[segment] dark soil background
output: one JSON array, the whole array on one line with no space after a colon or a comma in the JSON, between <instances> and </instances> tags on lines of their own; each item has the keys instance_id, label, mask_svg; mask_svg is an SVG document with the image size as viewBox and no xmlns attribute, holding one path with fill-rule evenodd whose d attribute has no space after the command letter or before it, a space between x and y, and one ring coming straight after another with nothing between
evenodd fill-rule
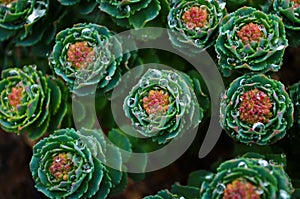
<instances>
[{"instance_id":1,"label":"dark soil background","mask_svg":"<svg viewBox=\"0 0 300 199\"><path fill-rule=\"evenodd\" d=\"M145 179L139 182L134 182L130 177L127 189L121 195L110 197L114 199L139 199L147 195L156 193L159 190L170 187L173 183L177 181L184 184L190 172L199 169L204 169L213 170L218 163L232 157L234 146L233 142L224 132L217 144L205 159L199 159L197 155L202 138L198 136L189 150L178 160L169 166L158 171L146 174ZM29 169L29 164L32 154L32 150L31 145L23 134L19 136L14 134L4 132L0 130L0 199L42 199L46 197L36 191ZM300 48L287 48L282 69L273 77L280 80L287 86L300 81ZM286 136L279 144L282 148L286 149L288 160L287 164L296 165L299 158L298 153L293 152L293 145L297 145L290 136ZM293 172L292 165L287 171L291 177L300 179L300 175ZM297 167L299 166L294 166L297 171Z\"/></svg>"}]
</instances>

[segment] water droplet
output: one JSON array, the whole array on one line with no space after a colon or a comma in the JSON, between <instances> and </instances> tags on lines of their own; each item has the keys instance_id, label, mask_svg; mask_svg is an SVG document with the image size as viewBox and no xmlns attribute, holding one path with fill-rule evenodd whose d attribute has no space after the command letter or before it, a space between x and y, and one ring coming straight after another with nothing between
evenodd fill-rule
<instances>
[{"instance_id":1,"label":"water droplet","mask_svg":"<svg viewBox=\"0 0 300 199\"><path fill-rule=\"evenodd\" d=\"M149 76L152 78L161 78L161 76L162 76L160 71L158 70L152 70L149 72Z\"/></svg>"},{"instance_id":2,"label":"water droplet","mask_svg":"<svg viewBox=\"0 0 300 199\"><path fill-rule=\"evenodd\" d=\"M243 79L240 80L240 85L245 85L247 81L247 80L243 78Z\"/></svg>"},{"instance_id":3,"label":"water droplet","mask_svg":"<svg viewBox=\"0 0 300 199\"><path fill-rule=\"evenodd\" d=\"M168 80L166 79L163 79L159 80L159 85L163 87L167 87L168 85Z\"/></svg>"},{"instance_id":4,"label":"water droplet","mask_svg":"<svg viewBox=\"0 0 300 199\"><path fill-rule=\"evenodd\" d=\"M147 87L149 85L149 81L146 79L142 79L140 83L140 87L143 88Z\"/></svg>"},{"instance_id":5,"label":"water droplet","mask_svg":"<svg viewBox=\"0 0 300 199\"><path fill-rule=\"evenodd\" d=\"M30 89L34 95L37 94L40 89L40 86L36 84L32 84L34 85L31 85Z\"/></svg>"},{"instance_id":6,"label":"water droplet","mask_svg":"<svg viewBox=\"0 0 300 199\"><path fill-rule=\"evenodd\" d=\"M286 47L284 45L280 45L275 49L278 50L282 50Z\"/></svg>"},{"instance_id":7,"label":"water droplet","mask_svg":"<svg viewBox=\"0 0 300 199\"><path fill-rule=\"evenodd\" d=\"M252 127L253 130L260 133L264 131L265 127L265 125L263 123L259 122L255 123L254 123Z\"/></svg>"},{"instance_id":8,"label":"water droplet","mask_svg":"<svg viewBox=\"0 0 300 199\"><path fill-rule=\"evenodd\" d=\"M260 195L262 195L264 192L264 190L262 189L257 189L255 192Z\"/></svg>"},{"instance_id":9,"label":"water droplet","mask_svg":"<svg viewBox=\"0 0 300 199\"><path fill-rule=\"evenodd\" d=\"M139 111L138 107L135 107L132 109L132 113L135 115L139 115L140 113L140 109Z\"/></svg>"},{"instance_id":10,"label":"water droplet","mask_svg":"<svg viewBox=\"0 0 300 199\"><path fill-rule=\"evenodd\" d=\"M230 174L231 172L230 168L228 171L227 169L227 174Z\"/></svg>"},{"instance_id":11,"label":"water droplet","mask_svg":"<svg viewBox=\"0 0 300 199\"><path fill-rule=\"evenodd\" d=\"M267 88L271 88L272 87L271 84L265 84L264 87Z\"/></svg>"},{"instance_id":12,"label":"water droplet","mask_svg":"<svg viewBox=\"0 0 300 199\"><path fill-rule=\"evenodd\" d=\"M76 38L80 36L80 33L76 32L73 33L74 38Z\"/></svg>"},{"instance_id":13,"label":"water droplet","mask_svg":"<svg viewBox=\"0 0 300 199\"><path fill-rule=\"evenodd\" d=\"M13 69L14 70L10 70L9 72L9 76L18 76L19 74L19 72L18 71Z\"/></svg>"},{"instance_id":14,"label":"water droplet","mask_svg":"<svg viewBox=\"0 0 300 199\"><path fill-rule=\"evenodd\" d=\"M220 183L219 183L216 188L216 192L219 194L222 194L226 188L226 186L224 184Z\"/></svg>"},{"instance_id":15,"label":"water droplet","mask_svg":"<svg viewBox=\"0 0 300 199\"><path fill-rule=\"evenodd\" d=\"M85 163L82 167L83 168L83 172L88 173L90 173L92 170L92 168L89 163Z\"/></svg>"},{"instance_id":16,"label":"water droplet","mask_svg":"<svg viewBox=\"0 0 300 199\"><path fill-rule=\"evenodd\" d=\"M170 80L176 82L177 82L178 76L176 73L169 73L168 77L169 79Z\"/></svg>"},{"instance_id":17,"label":"water droplet","mask_svg":"<svg viewBox=\"0 0 300 199\"><path fill-rule=\"evenodd\" d=\"M201 45L201 40L199 39L197 39L193 42L197 45Z\"/></svg>"},{"instance_id":18,"label":"water droplet","mask_svg":"<svg viewBox=\"0 0 300 199\"><path fill-rule=\"evenodd\" d=\"M174 18L170 20L169 23L169 27L172 28L176 27L177 25L177 20Z\"/></svg>"},{"instance_id":19,"label":"water droplet","mask_svg":"<svg viewBox=\"0 0 300 199\"><path fill-rule=\"evenodd\" d=\"M83 140L79 139L75 141L77 142L75 143L79 150L83 150L85 148L85 144Z\"/></svg>"},{"instance_id":20,"label":"water droplet","mask_svg":"<svg viewBox=\"0 0 300 199\"><path fill-rule=\"evenodd\" d=\"M290 199L290 198L289 194L284 190L282 189L279 191L280 195L280 199Z\"/></svg>"},{"instance_id":21,"label":"water droplet","mask_svg":"<svg viewBox=\"0 0 300 199\"><path fill-rule=\"evenodd\" d=\"M111 76L107 76L106 75L105 80L109 81L113 78Z\"/></svg>"},{"instance_id":22,"label":"water droplet","mask_svg":"<svg viewBox=\"0 0 300 199\"><path fill-rule=\"evenodd\" d=\"M129 107L133 107L134 106L136 101L135 98L130 98L127 100L127 104Z\"/></svg>"},{"instance_id":23,"label":"water droplet","mask_svg":"<svg viewBox=\"0 0 300 199\"><path fill-rule=\"evenodd\" d=\"M209 180L213 178L214 175L212 174L208 174L210 175L206 175L205 178L205 179Z\"/></svg>"},{"instance_id":24,"label":"water droplet","mask_svg":"<svg viewBox=\"0 0 300 199\"><path fill-rule=\"evenodd\" d=\"M263 186L266 187L270 185L270 182L263 182Z\"/></svg>"},{"instance_id":25,"label":"water droplet","mask_svg":"<svg viewBox=\"0 0 300 199\"><path fill-rule=\"evenodd\" d=\"M60 158L58 157L56 157L55 160L55 162L60 162Z\"/></svg>"},{"instance_id":26,"label":"water droplet","mask_svg":"<svg viewBox=\"0 0 300 199\"><path fill-rule=\"evenodd\" d=\"M101 63L105 64L105 65L110 63L110 61L109 57L108 57L105 55L103 55L103 57L102 55L100 59Z\"/></svg>"},{"instance_id":27,"label":"water droplet","mask_svg":"<svg viewBox=\"0 0 300 199\"><path fill-rule=\"evenodd\" d=\"M245 89L243 87L239 87L237 90L238 92L243 93Z\"/></svg>"},{"instance_id":28,"label":"water droplet","mask_svg":"<svg viewBox=\"0 0 300 199\"><path fill-rule=\"evenodd\" d=\"M85 29L82 29L81 34L82 32L82 35L88 36L92 33L91 29L87 28L83 28Z\"/></svg>"},{"instance_id":29,"label":"water droplet","mask_svg":"<svg viewBox=\"0 0 300 199\"><path fill-rule=\"evenodd\" d=\"M70 68L72 65L72 63L70 62L64 62L64 64L66 68Z\"/></svg>"},{"instance_id":30,"label":"water droplet","mask_svg":"<svg viewBox=\"0 0 300 199\"><path fill-rule=\"evenodd\" d=\"M31 117L34 118L37 116L34 114L33 113Z\"/></svg>"},{"instance_id":31,"label":"water droplet","mask_svg":"<svg viewBox=\"0 0 300 199\"><path fill-rule=\"evenodd\" d=\"M275 71L279 70L280 66L281 65L275 64L271 64L271 69L272 67L274 71Z\"/></svg>"},{"instance_id":32,"label":"water droplet","mask_svg":"<svg viewBox=\"0 0 300 199\"><path fill-rule=\"evenodd\" d=\"M32 67L32 69L36 70L37 68L37 66L35 65L30 66Z\"/></svg>"},{"instance_id":33,"label":"water droplet","mask_svg":"<svg viewBox=\"0 0 300 199\"><path fill-rule=\"evenodd\" d=\"M247 168L248 167L246 163L242 161L238 163L238 167L242 167Z\"/></svg>"},{"instance_id":34,"label":"water droplet","mask_svg":"<svg viewBox=\"0 0 300 199\"><path fill-rule=\"evenodd\" d=\"M76 175L71 175L70 178L71 181L75 181L76 179Z\"/></svg>"},{"instance_id":35,"label":"water droplet","mask_svg":"<svg viewBox=\"0 0 300 199\"><path fill-rule=\"evenodd\" d=\"M278 97L279 103L285 103L286 98L285 97L284 95L279 95Z\"/></svg>"},{"instance_id":36,"label":"water droplet","mask_svg":"<svg viewBox=\"0 0 300 199\"><path fill-rule=\"evenodd\" d=\"M234 58L227 58L227 63L230 65L235 65L236 63Z\"/></svg>"},{"instance_id":37,"label":"water droplet","mask_svg":"<svg viewBox=\"0 0 300 199\"><path fill-rule=\"evenodd\" d=\"M260 166L267 167L269 165L268 161L261 159L259 161L258 159L258 163Z\"/></svg>"},{"instance_id":38,"label":"water droplet","mask_svg":"<svg viewBox=\"0 0 300 199\"><path fill-rule=\"evenodd\" d=\"M50 177L50 181L56 180L54 179L56 178L52 175L50 175L49 179Z\"/></svg>"}]
</instances>

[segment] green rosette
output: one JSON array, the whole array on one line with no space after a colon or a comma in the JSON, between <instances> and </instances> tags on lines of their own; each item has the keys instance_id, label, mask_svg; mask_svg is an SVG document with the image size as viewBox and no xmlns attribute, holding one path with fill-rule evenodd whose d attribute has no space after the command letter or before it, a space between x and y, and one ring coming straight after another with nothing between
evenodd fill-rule
<instances>
[{"instance_id":1,"label":"green rosette","mask_svg":"<svg viewBox=\"0 0 300 199\"><path fill-rule=\"evenodd\" d=\"M300 2L296 0L274 0L273 3L273 12L282 18L284 26L285 26L287 32L287 36L289 40L290 45L294 46L298 46L300 43L299 41L300 39L299 35L300 31Z\"/></svg>"},{"instance_id":2,"label":"green rosette","mask_svg":"<svg viewBox=\"0 0 300 199\"><path fill-rule=\"evenodd\" d=\"M244 73L247 72L252 72L265 73L270 71L275 72L279 70L281 66L285 49L288 45L288 42L286 38L285 29L281 19L277 16L272 14L266 14L254 8L248 7L243 7L234 12L229 14L222 19L220 26L219 35L215 45L215 49L217 53L219 68L225 78L229 76L235 71Z\"/></svg>"},{"instance_id":3,"label":"green rosette","mask_svg":"<svg viewBox=\"0 0 300 199\"><path fill-rule=\"evenodd\" d=\"M208 175L205 177L200 190L201 195L200 199L209 199L213 198L216 199L223 198L221 199L244 198L259 198L263 199L278 198L283 198L290 199L294 190L289 177L285 171L283 165L272 161L268 161L261 157L241 157L235 159L229 160L222 163L217 169L217 173Z\"/></svg>"},{"instance_id":4,"label":"green rosette","mask_svg":"<svg viewBox=\"0 0 300 199\"><path fill-rule=\"evenodd\" d=\"M126 184L127 175L123 175L121 171L122 163L122 158L119 151L105 140L101 131L97 130L82 129L78 132L73 129L62 129L55 132L48 137L41 140L34 146L32 158L30 162L30 168L32 176L35 181L37 190L41 192L50 198L93 198L102 199L107 198L113 189L117 188L123 180ZM119 167L121 170L114 170L106 166L107 162L115 167Z\"/></svg>"},{"instance_id":5,"label":"green rosette","mask_svg":"<svg viewBox=\"0 0 300 199\"><path fill-rule=\"evenodd\" d=\"M296 123L300 126L300 82L294 84L290 87L289 88L289 93L291 98L294 105L294 110L295 108L294 114L294 118Z\"/></svg>"},{"instance_id":6,"label":"green rosette","mask_svg":"<svg viewBox=\"0 0 300 199\"><path fill-rule=\"evenodd\" d=\"M163 5L167 4L166 0L129 0L125 1L105 0L97 0L100 10L106 13L111 16L114 21L117 25L129 28L132 27L136 29L144 27L147 23L151 22L159 16L161 9Z\"/></svg>"},{"instance_id":7,"label":"green rosette","mask_svg":"<svg viewBox=\"0 0 300 199\"><path fill-rule=\"evenodd\" d=\"M144 197L144 199L184 199L184 197L180 197L179 195L175 194L172 193L167 190L163 190L159 191L156 195L148 196Z\"/></svg>"},{"instance_id":8,"label":"green rosette","mask_svg":"<svg viewBox=\"0 0 300 199\"><path fill-rule=\"evenodd\" d=\"M29 1L25 0L10 0L6 1L1 1L0 6L0 41L6 40L18 34L18 40L24 40L27 36L31 34L32 27L42 18L47 14L49 5L49 0L33 0ZM31 41L33 43L35 42Z\"/></svg>"},{"instance_id":9,"label":"green rosette","mask_svg":"<svg viewBox=\"0 0 300 199\"><path fill-rule=\"evenodd\" d=\"M22 68L10 68L2 71L0 85L1 104L0 115L0 127L7 132L11 132L19 134L26 132L31 139L36 139L42 136L47 130L55 129L59 127L67 111L66 98L62 97L65 91L63 83L59 80L49 76L44 76L41 71L36 70L36 66L29 65Z\"/></svg>"},{"instance_id":10,"label":"green rosette","mask_svg":"<svg viewBox=\"0 0 300 199\"><path fill-rule=\"evenodd\" d=\"M125 59L129 59L128 53L123 52L121 41L118 37L104 26L90 23L91 24L76 24L71 28L63 30L57 34L55 44L51 55L49 58L49 64L55 74L63 79L67 84L71 92L80 96L88 95L95 92L96 87L100 93L106 93L110 91L119 83L121 75L121 65Z\"/></svg>"},{"instance_id":11,"label":"green rosette","mask_svg":"<svg viewBox=\"0 0 300 199\"><path fill-rule=\"evenodd\" d=\"M230 85L228 89L222 97L220 111L220 121L221 125L226 131L229 136L242 143L264 145L271 144L281 139L285 136L286 132L293 124L293 104L288 94L285 89L285 87L281 82L269 78L262 74L246 74L234 80Z\"/></svg>"},{"instance_id":12,"label":"green rosette","mask_svg":"<svg viewBox=\"0 0 300 199\"><path fill-rule=\"evenodd\" d=\"M174 1L170 10L168 17L168 32L170 40L174 46L182 52L191 55L196 55L201 52L212 46L215 42L218 34L219 23L224 16L226 12L225 7L225 3L214 0L210 1L204 0L185 0L181 1Z\"/></svg>"},{"instance_id":13,"label":"green rosette","mask_svg":"<svg viewBox=\"0 0 300 199\"><path fill-rule=\"evenodd\" d=\"M166 70L148 69L146 73L142 76L137 84L133 87L124 101L123 108L125 114L131 121L134 128L143 136L152 138L153 142L157 142L161 144L165 143L176 137L189 128L197 126L203 117L203 109L199 105L193 89L193 83L189 76L181 72L170 70Z\"/></svg>"}]
</instances>

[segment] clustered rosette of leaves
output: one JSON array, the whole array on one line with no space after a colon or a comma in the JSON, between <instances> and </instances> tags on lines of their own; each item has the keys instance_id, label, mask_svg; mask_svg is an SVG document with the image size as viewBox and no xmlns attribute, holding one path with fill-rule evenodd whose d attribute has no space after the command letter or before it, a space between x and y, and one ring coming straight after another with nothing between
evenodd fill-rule
<instances>
[{"instance_id":1,"label":"clustered rosette of leaves","mask_svg":"<svg viewBox=\"0 0 300 199\"><path fill-rule=\"evenodd\" d=\"M119 189L124 189L127 183L127 174L122 171L123 160L120 151L105 139L103 133L99 130L92 130L83 128L77 132L73 129L64 129L58 130L49 136L39 141L33 148L33 155L30 164L30 169L33 177L36 183L35 187L49 198L93 198L102 199L107 198L109 194ZM112 165L120 170L113 169L105 165ZM129 142L127 139L121 141Z\"/></svg>"},{"instance_id":2,"label":"clustered rosette of leaves","mask_svg":"<svg viewBox=\"0 0 300 199\"><path fill-rule=\"evenodd\" d=\"M224 77L229 77L234 71L243 72L256 72L265 73L269 71L274 72L278 71L281 66L285 49L288 45L288 41L286 37L285 29L281 19L277 16L272 14L268 14L250 7L243 7L225 16L221 22L220 26L219 35L216 42L215 47L218 59L218 65Z\"/></svg>"},{"instance_id":3,"label":"clustered rosette of leaves","mask_svg":"<svg viewBox=\"0 0 300 199\"><path fill-rule=\"evenodd\" d=\"M242 143L251 144L265 145L273 143L279 140L285 136L286 132L293 124L293 104L288 94L285 89L285 87L281 82L269 78L262 74L246 74L234 80L231 84L222 98L220 110L220 121L221 125L226 131L229 136Z\"/></svg>"},{"instance_id":4,"label":"clustered rosette of leaves","mask_svg":"<svg viewBox=\"0 0 300 199\"><path fill-rule=\"evenodd\" d=\"M71 92L81 96L90 94L95 92L95 84L97 87L99 92L106 93L113 89L120 82L122 64L129 59L130 54L123 51L121 40L104 26L90 23L91 24L75 24L72 28L68 28L58 33L56 37L56 41L51 55L49 58L49 63L55 74L61 77L67 84Z\"/></svg>"},{"instance_id":5,"label":"clustered rosette of leaves","mask_svg":"<svg viewBox=\"0 0 300 199\"><path fill-rule=\"evenodd\" d=\"M218 166L216 174L205 170L200 170L190 173L187 181L187 185L183 186L176 182L172 187L170 193L180 197L177 198L213 199L252 198L260 198L264 199L275 198L291 198L294 191L291 181L285 170L284 166L285 166L284 162L281 158L275 161L270 159L268 162L264 155L249 153L237 158L225 161ZM155 196L148 196L147 199L155 198L159 199L160 198ZM160 197L161 198L169 198L167 197Z\"/></svg>"},{"instance_id":6,"label":"clustered rosette of leaves","mask_svg":"<svg viewBox=\"0 0 300 199\"><path fill-rule=\"evenodd\" d=\"M135 129L142 135L146 137L151 137L153 141L162 144L167 142L181 134L183 129L187 129L198 125L203 117L204 110L200 107L193 89L193 80L187 75L178 71L166 70L148 69L148 71L142 76L137 84L133 87L124 101L123 107L125 114L131 121ZM204 98L207 96L202 96L200 97Z\"/></svg>"},{"instance_id":7,"label":"clustered rosette of leaves","mask_svg":"<svg viewBox=\"0 0 300 199\"><path fill-rule=\"evenodd\" d=\"M188 53L194 55L203 51L214 44L218 34L219 22L224 16L226 12L225 8L225 4L217 0L208 1L206 0L194 0L190 1L186 0L180 1L178 0L173 2L173 3L168 16L168 32L170 40L174 46L183 52Z\"/></svg>"},{"instance_id":8,"label":"clustered rosette of leaves","mask_svg":"<svg viewBox=\"0 0 300 199\"><path fill-rule=\"evenodd\" d=\"M145 199L184 199L184 198L172 193L167 190L163 190L159 191L156 195L152 196L147 196L143 198Z\"/></svg>"},{"instance_id":9,"label":"clustered rosette of leaves","mask_svg":"<svg viewBox=\"0 0 300 199\"><path fill-rule=\"evenodd\" d=\"M45 76L41 71L36 70L36 66L30 65L21 68L9 68L2 71L0 85L1 104L0 115L0 127L7 132L11 132L19 134L26 132L32 140L40 137L48 130L56 129L60 126L61 122L66 114L67 110L66 98L61 97L67 91L64 87L63 82L50 76Z\"/></svg>"},{"instance_id":10,"label":"clustered rosette of leaves","mask_svg":"<svg viewBox=\"0 0 300 199\"><path fill-rule=\"evenodd\" d=\"M154 23L160 23L160 21L164 21L163 16L165 15L160 12L165 12L168 8L168 4L167 0L129 0L125 1L105 0L97 0L100 10L106 13L111 16L114 22L118 25L123 27L130 28L138 29L143 27L149 24L156 26L158 25ZM158 21L154 19L159 19Z\"/></svg>"},{"instance_id":11,"label":"clustered rosette of leaves","mask_svg":"<svg viewBox=\"0 0 300 199\"><path fill-rule=\"evenodd\" d=\"M270 198L290 198L294 190L290 179L286 173L282 164L266 160L262 157L249 157L245 156L223 162L217 169L217 173L207 176L203 182L200 190L201 194L201 198L205 199L214 198L220 198L227 199L232 198L237 195L243 198L261 198L265 199Z\"/></svg>"},{"instance_id":12,"label":"clustered rosette of leaves","mask_svg":"<svg viewBox=\"0 0 300 199\"><path fill-rule=\"evenodd\" d=\"M21 41L20 44L22 44L22 40L26 40L31 33L33 28L41 19L45 17L48 11L49 4L49 0L34 0L30 1L20 0L4 0L6 1L1 1L0 6L0 41L6 40L12 37L16 37L16 40ZM36 43L41 37L45 31L42 26L39 26L39 35L34 38L31 36L29 43Z\"/></svg>"},{"instance_id":13,"label":"clustered rosette of leaves","mask_svg":"<svg viewBox=\"0 0 300 199\"><path fill-rule=\"evenodd\" d=\"M287 36L289 40L290 45L295 46L299 45L300 43L299 41L300 39L299 35L300 31L300 1L296 0L274 0L273 3L273 12L282 18L284 26L285 26L287 32Z\"/></svg>"},{"instance_id":14,"label":"clustered rosette of leaves","mask_svg":"<svg viewBox=\"0 0 300 199\"><path fill-rule=\"evenodd\" d=\"M300 124L300 82L294 84L290 87L289 88L289 93L294 105L294 111L295 109L294 114L295 121L299 126Z\"/></svg>"}]
</instances>

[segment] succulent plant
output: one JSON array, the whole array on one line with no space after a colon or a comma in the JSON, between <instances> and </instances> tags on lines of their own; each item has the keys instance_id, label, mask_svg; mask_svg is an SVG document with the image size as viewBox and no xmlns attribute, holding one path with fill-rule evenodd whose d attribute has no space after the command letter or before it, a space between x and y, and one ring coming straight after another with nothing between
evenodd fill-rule
<instances>
[{"instance_id":1,"label":"succulent plant","mask_svg":"<svg viewBox=\"0 0 300 199\"><path fill-rule=\"evenodd\" d=\"M119 83L121 75L120 72L123 58L129 58L123 50L122 48L121 41L112 33L106 27L91 23L89 24L75 24L72 28L68 28L58 33L56 38L56 42L51 55L49 58L49 63L55 74L61 77L66 82L69 87L70 91L78 95L87 95L95 92L95 85L101 93L105 93L111 90Z\"/></svg>"},{"instance_id":2,"label":"succulent plant","mask_svg":"<svg viewBox=\"0 0 300 199\"><path fill-rule=\"evenodd\" d=\"M170 70L147 69L149 70L141 77L139 81L131 90L129 94L124 101L123 107L125 114L131 121L135 129L142 135L147 137L151 137L154 142L156 141L160 144L165 143L181 134L183 129L187 129L198 125L203 117L203 109L199 105L195 93L194 93L192 80L186 74Z\"/></svg>"},{"instance_id":3,"label":"succulent plant","mask_svg":"<svg viewBox=\"0 0 300 199\"><path fill-rule=\"evenodd\" d=\"M91 198L104 199L121 183L123 183L122 178L128 179L126 174L120 171L111 169L105 165L110 161L115 161L114 165L121 169L122 163L122 158L120 152L105 140L101 131L97 130L91 130L82 128L79 132L72 129L64 129L58 130L49 136L39 141L33 148L33 155L30 164L30 169L33 177L36 183L35 187L49 198Z\"/></svg>"},{"instance_id":4,"label":"succulent plant","mask_svg":"<svg viewBox=\"0 0 300 199\"><path fill-rule=\"evenodd\" d=\"M217 174L210 174L205 177L201 187L201 199L209 199L213 198L216 199L221 198L225 199L238 198L260 198L264 199L271 198L290 198L294 190L289 177L285 171L283 165L272 161L268 161L261 157L242 157L233 159L223 162L217 169Z\"/></svg>"},{"instance_id":5,"label":"succulent plant","mask_svg":"<svg viewBox=\"0 0 300 199\"><path fill-rule=\"evenodd\" d=\"M287 129L291 127L293 123L293 110L294 110L292 102L282 83L276 80L271 79L262 74L245 74L232 82L222 98L220 112L220 121L221 125L232 138L243 143L250 144L254 143L260 145L265 145L273 143L284 137Z\"/></svg>"},{"instance_id":6,"label":"succulent plant","mask_svg":"<svg viewBox=\"0 0 300 199\"><path fill-rule=\"evenodd\" d=\"M30 65L22 68L10 68L2 71L0 85L1 102L0 117L0 127L7 132L11 132L20 134L24 132L28 133L29 137L33 139L36 139L43 135L48 130L58 128L67 111L66 102L67 97L63 98L62 95L66 92L63 83L59 80L49 76L44 76L41 71L36 70L36 66Z\"/></svg>"},{"instance_id":7,"label":"succulent plant","mask_svg":"<svg viewBox=\"0 0 300 199\"><path fill-rule=\"evenodd\" d=\"M129 28L132 27L137 29L145 26L145 25L159 16L161 9L164 4L167 4L166 0L130 0L124 1L104 0L97 0L100 10L106 13L112 17L114 21L117 25Z\"/></svg>"},{"instance_id":8,"label":"succulent plant","mask_svg":"<svg viewBox=\"0 0 300 199\"><path fill-rule=\"evenodd\" d=\"M214 44L218 34L219 22L225 14L225 3L222 3L217 0L208 1L206 0L194 0L192 1L184 0L182 1L177 1L173 2L172 6L169 13L168 18L169 37L173 45L177 48L183 52L194 55L203 51Z\"/></svg>"},{"instance_id":9,"label":"succulent plant","mask_svg":"<svg viewBox=\"0 0 300 199\"><path fill-rule=\"evenodd\" d=\"M300 40L299 34L300 30L300 1L298 0L274 0L273 3L273 12L282 18L284 26L285 26L287 33L287 35L290 45L296 46L300 44L299 40Z\"/></svg>"},{"instance_id":10,"label":"succulent plant","mask_svg":"<svg viewBox=\"0 0 300 199\"><path fill-rule=\"evenodd\" d=\"M300 82L294 84L290 87L289 88L289 93L294 105L294 111L295 109L294 115L295 121L299 126L300 124Z\"/></svg>"},{"instance_id":11,"label":"succulent plant","mask_svg":"<svg viewBox=\"0 0 300 199\"><path fill-rule=\"evenodd\" d=\"M179 196L175 194L173 194L167 190L163 190L159 191L156 195L151 196L147 196L143 198L145 199L184 199L184 197Z\"/></svg>"},{"instance_id":12,"label":"succulent plant","mask_svg":"<svg viewBox=\"0 0 300 199\"><path fill-rule=\"evenodd\" d=\"M49 4L48 0L34 0L30 1L20 0L5 0L0 2L0 41L6 40L18 34L18 40L24 40L31 32L32 27L43 17L47 14L48 10L48 4ZM39 33L42 34L42 30L39 30ZM41 38L35 38L36 40Z\"/></svg>"},{"instance_id":13,"label":"succulent plant","mask_svg":"<svg viewBox=\"0 0 300 199\"><path fill-rule=\"evenodd\" d=\"M255 72L264 73L270 71L275 72L279 70L282 64L283 55L288 44L288 42L286 38L285 29L281 19L277 16L272 14L266 14L254 8L248 7L243 7L232 13L225 16L221 22L220 27L219 35L216 42L215 49L218 55L218 66L225 77L230 76L233 71L244 72Z\"/></svg>"}]
</instances>

